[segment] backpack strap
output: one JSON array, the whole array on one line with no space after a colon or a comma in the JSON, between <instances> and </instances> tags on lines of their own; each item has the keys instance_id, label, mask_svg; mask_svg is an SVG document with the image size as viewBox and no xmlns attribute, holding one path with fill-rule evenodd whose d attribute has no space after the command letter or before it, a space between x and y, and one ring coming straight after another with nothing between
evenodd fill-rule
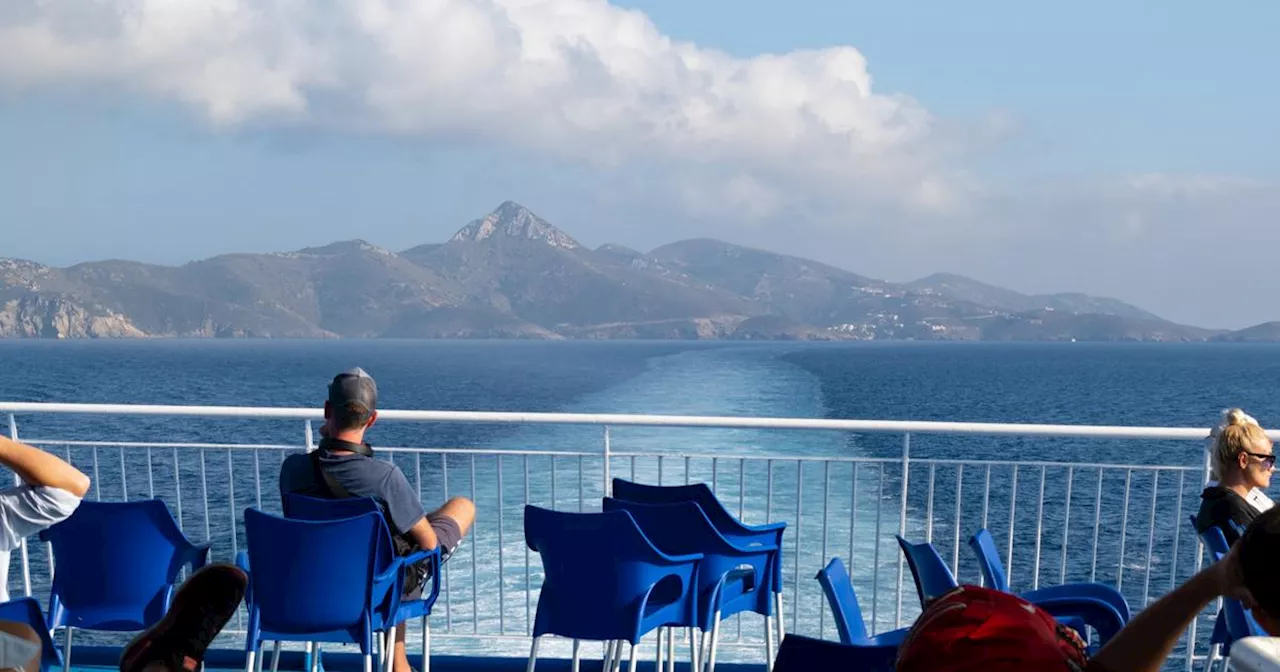
<instances>
[{"instance_id":1,"label":"backpack strap","mask_svg":"<svg viewBox=\"0 0 1280 672\"><path fill-rule=\"evenodd\" d=\"M325 490L329 498L349 498L353 496L350 492L339 483L335 477L324 469L320 459L320 450L314 450L309 455L317 485Z\"/></svg>"}]
</instances>

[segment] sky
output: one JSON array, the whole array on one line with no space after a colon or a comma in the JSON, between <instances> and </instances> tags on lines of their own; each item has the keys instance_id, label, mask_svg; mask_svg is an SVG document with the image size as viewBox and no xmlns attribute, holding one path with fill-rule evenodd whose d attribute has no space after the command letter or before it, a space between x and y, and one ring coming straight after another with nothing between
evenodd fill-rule
<instances>
[{"instance_id":1,"label":"sky","mask_svg":"<svg viewBox=\"0 0 1280 672\"><path fill-rule=\"evenodd\" d=\"M819 260L873 277L901 282L944 270L1029 293L1075 291L1124 299L1179 323L1233 329L1280 318L1274 278L1280 233L1280 89L1274 86L1280 3L1152 3L1084 1L1054 4L1005 1L837 2L830 0L337 0L7 0L0 7L0 255L62 266L110 257L174 265L222 253L282 251L358 238L396 251L439 240L512 198L588 245L618 243L645 250L682 239L705 236Z\"/></svg>"}]
</instances>

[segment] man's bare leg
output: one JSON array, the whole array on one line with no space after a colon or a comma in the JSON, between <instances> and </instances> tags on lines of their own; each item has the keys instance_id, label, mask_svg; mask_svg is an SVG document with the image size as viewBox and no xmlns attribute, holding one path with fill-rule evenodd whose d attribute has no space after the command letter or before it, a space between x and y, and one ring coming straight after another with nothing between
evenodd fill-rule
<instances>
[{"instance_id":1,"label":"man's bare leg","mask_svg":"<svg viewBox=\"0 0 1280 672\"><path fill-rule=\"evenodd\" d=\"M453 497L429 515L447 515L457 523L462 536L466 536L474 522L476 513L476 507L472 501L464 497Z\"/></svg>"},{"instance_id":2,"label":"man's bare leg","mask_svg":"<svg viewBox=\"0 0 1280 672\"><path fill-rule=\"evenodd\" d=\"M468 533L475 520L476 510L474 503L465 497L453 497L447 501L439 508L429 514L427 518L443 515L450 517L457 525L463 537ZM406 625L402 623L396 629L393 665L395 672L409 672L413 669L409 662L405 643L406 633Z\"/></svg>"},{"instance_id":3,"label":"man's bare leg","mask_svg":"<svg viewBox=\"0 0 1280 672\"><path fill-rule=\"evenodd\" d=\"M12 469L26 484L37 487L50 487L60 489L82 498L86 495L90 488L90 479L83 473L57 456L34 447L0 436L0 463Z\"/></svg>"},{"instance_id":4,"label":"man's bare leg","mask_svg":"<svg viewBox=\"0 0 1280 672\"><path fill-rule=\"evenodd\" d=\"M29 626L23 623L12 621L0 621L0 631L36 644L37 648L34 658L22 664L22 669L26 672L39 672L40 668L42 642L36 632ZM14 667L1 668L6 672L17 669Z\"/></svg>"}]
</instances>

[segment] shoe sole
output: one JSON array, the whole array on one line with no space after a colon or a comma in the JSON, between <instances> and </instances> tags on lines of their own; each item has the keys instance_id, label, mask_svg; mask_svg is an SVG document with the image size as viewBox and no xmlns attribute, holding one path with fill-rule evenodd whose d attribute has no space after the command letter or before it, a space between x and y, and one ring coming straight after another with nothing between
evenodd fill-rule
<instances>
[{"instance_id":1,"label":"shoe sole","mask_svg":"<svg viewBox=\"0 0 1280 672\"><path fill-rule=\"evenodd\" d=\"M165 616L155 624L135 637L124 649L120 663L120 672L139 672L151 662L178 663L178 669L194 670L202 660L207 646L236 612L247 590L248 578L242 570L230 564L213 564L196 571L178 589ZM175 646L156 645L167 640L195 643L184 648L201 650L181 650ZM217 631L211 633L203 632L215 621L209 616L216 616Z\"/></svg>"}]
</instances>

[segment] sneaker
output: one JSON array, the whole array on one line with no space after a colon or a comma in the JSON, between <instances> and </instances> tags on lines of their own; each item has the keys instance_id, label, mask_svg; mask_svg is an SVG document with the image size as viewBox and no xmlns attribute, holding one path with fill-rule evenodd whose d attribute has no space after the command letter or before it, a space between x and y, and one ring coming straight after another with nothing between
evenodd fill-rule
<instances>
[{"instance_id":1,"label":"sneaker","mask_svg":"<svg viewBox=\"0 0 1280 672\"><path fill-rule=\"evenodd\" d=\"M211 564L193 573L178 589L165 616L157 623L137 636L123 651L120 663L120 672L140 672L151 663L161 663L169 672L194 672L203 660L203 655L216 636L236 612L247 590L248 578L242 570L230 564Z\"/></svg>"}]
</instances>

